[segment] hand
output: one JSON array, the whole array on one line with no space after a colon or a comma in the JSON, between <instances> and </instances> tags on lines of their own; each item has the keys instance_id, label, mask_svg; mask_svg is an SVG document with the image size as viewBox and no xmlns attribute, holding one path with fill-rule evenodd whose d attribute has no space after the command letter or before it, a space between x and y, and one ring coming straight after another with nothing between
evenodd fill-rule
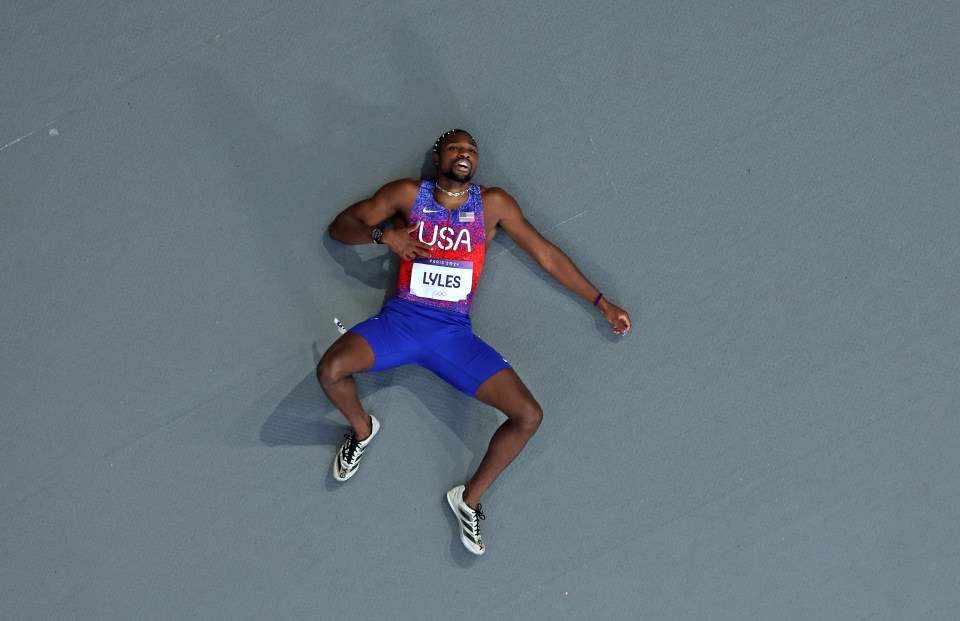
<instances>
[{"instance_id":1,"label":"hand","mask_svg":"<svg viewBox=\"0 0 960 621\"><path fill-rule=\"evenodd\" d=\"M613 332L620 336L625 336L632 326L628 313L624 310L611 303L605 298L601 298L598 307L604 317L613 327Z\"/></svg>"},{"instance_id":2,"label":"hand","mask_svg":"<svg viewBox=\"0 0 960 621\"><path fill-rule=\"evenodd\" d=\"M388 229L384 231L382 238L382 242L393 252L399 256L404 260L411 261L415 260L417 256L424 257L431 257L432 247L415 239L412 234L420 225L414 224L408 227L397 229Z\"/></svg>"}]
</instances>

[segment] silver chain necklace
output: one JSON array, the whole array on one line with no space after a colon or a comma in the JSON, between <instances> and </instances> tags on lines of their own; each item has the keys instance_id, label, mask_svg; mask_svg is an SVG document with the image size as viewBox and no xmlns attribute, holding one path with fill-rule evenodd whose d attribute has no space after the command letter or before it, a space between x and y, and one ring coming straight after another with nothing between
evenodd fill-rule
<instances>
[{"instance_id":1,"label":"silver chain necklace","mask_svg":"<svg viewBox=\"0 0 960 621\"><path fill-rule=\"evenodd\" d=\"M463 191L457 192L451 192L441 187L439 183L435 183L435 187L448 196L453 197L458 197L468 193L469 191L469 187Z\"/></svg>"}]
</instances>

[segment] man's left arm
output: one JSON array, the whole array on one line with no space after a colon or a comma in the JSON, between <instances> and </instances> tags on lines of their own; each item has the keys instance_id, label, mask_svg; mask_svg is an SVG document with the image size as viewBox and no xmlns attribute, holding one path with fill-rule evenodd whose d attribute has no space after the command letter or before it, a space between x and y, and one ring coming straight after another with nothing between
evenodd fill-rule
<instances>
[{"instance_id":1,"label":"man's left arm","mask_svg":"<svg viewBox=\"0 0 960 621\"><path fill-rule=\"evenodd\" d=\"M497 222L515 243L534 258L543 269L561 284L592 304L599 299L596 305L605 318L613 327L613 333L624 336L631 329L631 323L628 313L607 300L595 286L589 282L574 263L564 252L541 235L525 218L519 206L511 196L498 188L490 188L487 192L490 196L484 196L485 212L494 211L497 215ZM486 204L493 208L488 210Z\"/></svg>"}]
</instances>

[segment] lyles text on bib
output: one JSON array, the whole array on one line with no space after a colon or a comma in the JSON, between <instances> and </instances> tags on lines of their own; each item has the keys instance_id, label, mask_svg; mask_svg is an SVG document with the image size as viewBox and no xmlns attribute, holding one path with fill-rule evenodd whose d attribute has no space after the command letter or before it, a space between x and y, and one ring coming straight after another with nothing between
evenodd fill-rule
<instances>
[{"instance_id":1,"label":"lyles text on bib","mask_svg":"<svg viewBox=\"0 0 960 621\"><path fill-rule=\"evenodd\" d=\"M455 302L466 299L472 289L473 263L469 261L459 261L418 257L412 267L410 286L411 293L418 297Z\"/></svg>"}]
</instances>

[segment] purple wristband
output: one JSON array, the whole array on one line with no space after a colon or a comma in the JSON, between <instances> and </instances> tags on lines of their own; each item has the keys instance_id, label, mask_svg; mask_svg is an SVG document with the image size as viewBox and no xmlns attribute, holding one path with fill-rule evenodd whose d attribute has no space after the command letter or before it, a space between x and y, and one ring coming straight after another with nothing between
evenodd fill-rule
<instances>
[{"instance_id":1,"label":"purple wristband","mask_svg":"<svg viewBox=\"0 0 960 621\"><path fill-rule=\"evenodd\" d=\"M598 295L595 300L594 299L593 305L596 306L600 303L599 302L603 296L603 294L602 293L598 293Z\"/></svg>"}]
</instances>

